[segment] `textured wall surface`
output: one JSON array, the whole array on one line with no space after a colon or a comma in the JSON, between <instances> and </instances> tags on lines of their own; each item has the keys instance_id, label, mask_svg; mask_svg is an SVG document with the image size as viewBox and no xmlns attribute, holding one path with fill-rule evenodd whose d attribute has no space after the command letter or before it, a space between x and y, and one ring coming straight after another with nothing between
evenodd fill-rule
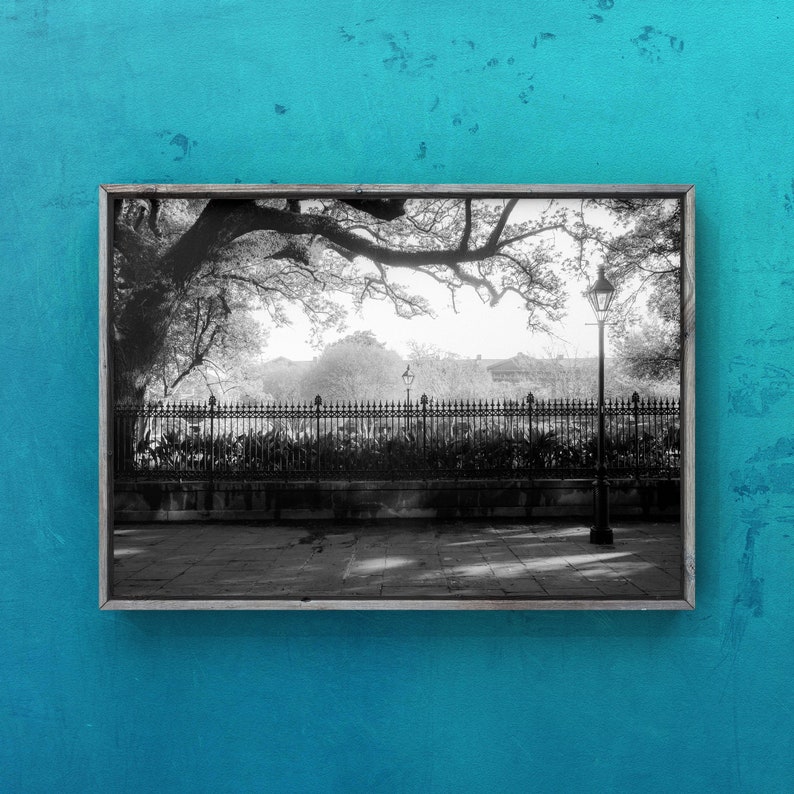
<instances>
[{"instance_id":1,"label":"textured wall surface","mask_svg":"<svg viewBox=\"0 0 794 794\"><path fill-rule=\"evenodd\" d=\"M524 792L529 791L790 792L794 768L792 679L794 675L794 416L793 295L794 157L791 37L794 8L789 1L549 0L522 3L390 2L90 1L4 0L0 5L0 170L3 188L0 224L3 430L0 439L0 600L0 790L14 792L244 792ZM688 614L540 613L100 613L97 608L97 185L102 182L692 182L697 185L698 383L698 607Z\"/></svg>"}]
</instances>

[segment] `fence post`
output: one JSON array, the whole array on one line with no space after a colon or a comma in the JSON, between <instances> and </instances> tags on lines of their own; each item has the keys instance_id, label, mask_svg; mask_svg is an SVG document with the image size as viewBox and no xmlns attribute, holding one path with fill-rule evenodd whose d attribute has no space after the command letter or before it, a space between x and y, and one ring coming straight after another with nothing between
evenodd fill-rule
<instances>
[{"instance_id":1,"label":"fence post","mask_svg":"<svg viewBox=\"0 0 794 794\"><path fill-rule=\"evenodd\" d=\"M528 438L528 469L529 475L531 478L532 470L532 418L533 404L535 400L533 392L529 392L526 398L528 406L528 417L529 421Z\"/></svg>"},{"instance_id":2,"label":"fence post","mask_svg":"<svg viewBox=\"0 0 794 794\"><path fill-rule=\"evenodd\" d=\"M314 401L316 408L316 477L316 481L319 482L320 478L320 414L322 403L322 399L319 394L315 397Z\"/></svg>"},{"instance_id":3,"label":"fence post","mask_svg":"<svg viewBox=\"0 0 794 794\"><path fill-rule=\"evenodd\" d=\"M631 398L633 405L634 426L635 436L635 477L638 481L640 478L639 472L640 470L640 448L638 427L639 407L640 397L637 391L634 391Z\"/></svg>"},{"instance_id":4,"label":"fence post","mask_svg":"<svg viewBox=\"0 0 794 794\"><path fill-rule=\"evenodd\" d=\"M422 435L423 439L422 450L423 454L422 456L424 468L427 469L426 446L426 427L427 409L428 397L425 392L421 396L420 400L422 408L422 427L423 431Z\"/></svg>"},{"instance_id":5,"label":"fence post","mask_svg":"<svg viewBox=\"0 0 794 794\"><path fill-rule=\"evenodd\" d=\"M210 481L214 480L216 457L214 443L214 413L217 400L214 395L210 395L209 400L210 432Z\"/></svg>"}]
</instances>

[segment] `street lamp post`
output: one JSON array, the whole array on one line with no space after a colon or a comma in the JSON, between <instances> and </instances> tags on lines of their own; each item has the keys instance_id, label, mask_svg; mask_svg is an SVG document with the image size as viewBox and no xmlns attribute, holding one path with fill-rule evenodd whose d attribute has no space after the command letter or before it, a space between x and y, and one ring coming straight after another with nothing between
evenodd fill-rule
<instances>
[{"instance_id":1,"label":"street lamp post","mask_svg":"<svg viewBox=\"0 0 794 794\"><path fill-rule=\"evenodd\" d=\"M595 494L594 523L590 531L590 544L613 544L613 532L609 525L609 485L605 460L605 412L604 389L604 326L616 289L605 277L604 267L600 266L597 280L586 294L596 316L599 336L598 369L598 430L596 479L594 483Z\"/></svg>"},{"instance_id":2,"label":"street lamp post","mask_svg":"<svg viewBox=\"0 0 794 794\"><path fill-rule=\"evenodd\" d=\"M406 387L406 398L405 419L406 433L410 433L410 388L415 376L410 370L410 365L408 365L405 372L402 375L402 379Z\"/></svg>"},{"instance_id":3,"label":"street lamp post","mask_svg":"<svg viewBox=\"0 0 794 794\"><path fill-rule=\"evenodd\" d=\"M414 379L415 375L410 370L410 365L408 365L405 371L402 376L402 379L406 387L407 395L406 400L406 404L410 404L410 387Z\"/></svg>"}]
</instances>

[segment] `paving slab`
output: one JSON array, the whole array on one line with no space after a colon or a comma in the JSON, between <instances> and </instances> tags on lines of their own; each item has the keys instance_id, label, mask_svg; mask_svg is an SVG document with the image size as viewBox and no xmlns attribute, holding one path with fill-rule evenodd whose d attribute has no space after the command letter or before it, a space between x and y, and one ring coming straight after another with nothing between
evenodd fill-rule
<instances>
[{"instance_id":1,"label":"paving slab","mask_svg":"<svg viewBox=\"0 0 794 794\"><path fill-rule=\"evenodd\" d=\"M615 542L607 547L589 544L589 526L579 522L492 522L479 520L451 522L372 523L252 524L204 523L188 524L122 524L114 532L113 594L115 598L308 598L361 597L390 599L413 598L675 598L681 595L681 526L672 522L623 522L612 526Z\"/></svg>"}]
</instances>

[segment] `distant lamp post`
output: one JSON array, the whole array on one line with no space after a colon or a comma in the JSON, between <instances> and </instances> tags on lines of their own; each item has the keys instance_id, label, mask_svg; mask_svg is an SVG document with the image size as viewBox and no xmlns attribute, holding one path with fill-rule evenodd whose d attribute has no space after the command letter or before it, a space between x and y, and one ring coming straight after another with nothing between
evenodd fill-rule
<instances>
[{"instance_id":1,"label":"distant lamp post","mask_svg":"<svg viewBox=\"0 0 794 794\"><path fill-rule=\"evenodd\" d=\"M604 267L600 266L598 273L598 279L588 291L587 296L597 320L599 339L598 370L598 428L597 461L595 488L594 522L590 532L590 544L613 544L613 533L609 525L609 485L605 460L605 412L604 389L604 328L607 316L615 294L615 289L605 276Z\"/></svg>"},{"instance_id":2,"label":"distant lamp post","mask_svg":"<svg viewBox=\"0 0 794 794\"><path fill-rule=\"evenodd\" d=\"M407 396L406 399L406 403L410 403L410 387L414 379L415 375L410 370L410 365L408 365L405 372L402 375L402 379L406 387Z\"/></svg>"},{"instance_id":3,"label":"distant lamp post","mask_svg":"<svg viewBox=\"0 0 794 794\"><path fill-rule=\"evenodd\" d=\"M410 432L410 388L415 376L410 370L410 365L408 365L405 372L402 375L402 379L406 387L406 397L405 418L406 432Z\"/></svg>"}]
</instances>

